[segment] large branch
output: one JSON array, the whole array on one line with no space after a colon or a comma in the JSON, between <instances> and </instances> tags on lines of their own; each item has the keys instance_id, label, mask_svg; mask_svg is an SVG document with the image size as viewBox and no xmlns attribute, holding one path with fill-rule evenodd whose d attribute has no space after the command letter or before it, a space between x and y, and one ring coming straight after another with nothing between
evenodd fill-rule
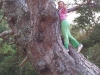
<instances>
[{"instance_id":1,"label":"large branch","mask_svg":"<svg viewBox=\"0 0 100 75\"><path fill-rule=\"evenodd\" d=\"M11 30L6 30L8 31L5 31L1 33L0 34L0 38L3 38L8 35L13 35L15 33Z\"/></svg>"},{"instance_id":2,"label":"large branch","mask_svg":"<svg viewBox=\"0 0 100 75\"><path fill-rule=\"evenodd\" d=\"M74 11L79 10L81 6L85 7L89 6L90 7L94 7L98 5L99 4L91 3L89 4L81 4L78 6L73 7L68 9L68 13Z\"/></svg>"}]
</instances>

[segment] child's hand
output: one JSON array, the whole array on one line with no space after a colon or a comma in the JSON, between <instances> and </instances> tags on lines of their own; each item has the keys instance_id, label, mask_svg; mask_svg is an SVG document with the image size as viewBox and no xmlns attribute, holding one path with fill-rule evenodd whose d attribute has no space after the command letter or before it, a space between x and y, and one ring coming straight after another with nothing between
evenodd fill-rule
<instances>
[{"instance_id":1,"label":"child's hand","mask_svg":"<svg viewBox=\"0 0 100 75\"><path fill-rule=\"evenodd\" d=\"M66 7L65 3L63 8L66 10L67 9L67 5Z\"/></svg>"}]
</instances>

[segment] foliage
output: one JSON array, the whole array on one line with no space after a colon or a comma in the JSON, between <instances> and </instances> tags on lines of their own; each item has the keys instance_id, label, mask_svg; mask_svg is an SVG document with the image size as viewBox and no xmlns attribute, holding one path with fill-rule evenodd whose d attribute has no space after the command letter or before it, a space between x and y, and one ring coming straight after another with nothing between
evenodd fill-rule
<instances>
[{"instance_id":1,"label":"foliage","mask_svg":"<svg viewBox=\"0 0 100 75\"><path fill-rule=\"evenodd\" d=\"M100 2L95 1L88 3L88 1L86 0L81 3L86 4L87 2L87 5L85 5L81 6L79 10L78 10L75 12L79 15L74 21L77 26L76 27L78 28L85 29L85 31L87 31L92 28L92 27L96 25L97 18L96 20L97 15L96 17L97 13L99 13L100 12L100 8L99 10L100 5L99 4ZM95 6L92 5L96 4L95 5ZM91 4L92 3L94 4Z\"/></svg>"},{"instance_id":2,"label":"foliage","mask_svg":"<svg viewBox=\"0 0 100 75\"><path fill-rule=\"evenodd\" d=\"M96 44L100 44L100 38L99 40L100 36L100 32L99 34L100 30L100 26L98 25L96 25L93 29L91 33L90 33L88 37L83 40L83 43L85 47L90 47Z\"/></svg>"},{"instance_id":3,"label":"foliage","mask_svg":"<svg viewBox=\"0 0 100 75\"><path fill-rule=\"evenodd\" d=\"M100 4L99 0L98 1L97 3L97 0L92 1L97 5L91 8L90 6L82 6L76 13L80 15L74 20L75 25L74 23L74 27L73 25L72 30L73 33L79 41L80 39L81 41L84 46L82 50L82 52L86 58L87 58L99 67L100 67L100 62L99 64L100 60L100 23L98 22L99 20L97 21L96 16L96 14L100 12L99 6L100 8L99 2ZM88 0L86 0L82 3L84 3ZM76 36L76 34L77 34L79 35ZM79 32L82 31L82 33ZM99 17L97 18L99 19Z\"/></svg>"},{"instance_id":4,"label":"foliage","mask_svg":"<svg viewBox=\"0 0 100 75\"><path fill-rule=\"evenodd\" d=\"M95 26L92 32L89 37L91 38L89 39L93 42L92 43L96 44L96 43L100 44L100 25L96 25L98 26Z\"/></svg>"},{"instance_id":5,"label":"foliage","mask_svg":"<svg viewBox=\"0 0 100 75\"><path fill-rule=\"evenodd\" d=\"M4 17L3 10L0 10L0 33L7 29L8 25L7 27L7 21L4 19L2 18Z\"/></svg>"},{"instance_id":6,"label":"foliage","mask_svg":"<svg viewBox=\"0 0 100 75\"><path fill-rule=\"evenodd\" d=\"M94 45L93 47L91 47L88 49L89 51L88 59L94 63L100 68L100 44L98 44Z\"/></svg>"},{"instance_id":7,"label":"foliage","mask_svg":"<svg viewBox=\"0 0 100 75\"><path fill-rule=\"evenodd\" d=\"M84 30L84 29L84 25L82 29L78 27L80 25L73 25L72 30L72 32L77 39L82 41L79 42L83 42L82 43L84 46L82 50L82 52L87 59L88 57L88 59L99 67L100 67L100 23L96 23L94 27L93 25L92 29L91 26L90 27L89 25L89 23L86 27L85 25L86 28L88 25L90 28L91 29L86 29L88 30L84 32L83 30ZM81 29L83 31L81 34L80 31ZM84 20L81 21L80 19L80 22L76 22L79 23L80 23ZM83 18L82 16L81 18ZM85 21L84 23L86 23ZM79 35L76 35L77 34Z\"/></svg>"},{"instance_id":8,"label":"foliage","mask_svg":"<svg viewBox=\"0 0 100 75\"><path fill-rule=\"evenodd\" d=\"M20 55L16 50L15 45L12 45L12 46L6 43L5 44L4 43L2 47L0 47L0 74L11 75L35 75L33 74L38 75L34 70L29 62L26 62L28 63L23 66L25 67L19 67L19 65L21 62L23 58L24 57Z\"/></svg>"},{"instance_id":9,"label":"foliage","mask_svg":"<svg viewBox=\"0 0 100 75\"><path fill-rule=\"evenodd\" d=\"M21 54L17 49L16 45L15 44L11 44L13 40L14 40L12 36L9 36L5 37L5 39L0 38L0 75L38 75L35 71L30 63L28 61L23 67L19 67L19 65L22 61L24 57L21 55L19 54ZM7 22L4 18L3 14L3 10L0 10L0 33L6 30L10 30L9 29Z\"/></svg>"},{"instance_id":10,"label":"foliage","mask_svg":"<svg viewBox=\"0 0 100 75\"><path fill-rule=\"evenodd\" d=\"M86 7L81 7L80 10L79 10L76 12L80 14L81 15L74 20L74 22L79 26L76 26L86 30L87 31L90 27L94 26L94 22L93 18L95 18L95 14L94 14L93 10L92 10L88 7L84 6Z\"/></svg>"},{"instance_id":11,"label":"foliage","mask_svg":"<svg viewBox=\"0 0 100 75\"><path fill-rule=\"evenodd\" d=\"M93 29L93 30L87 38L82 41L82 42L84 46L82 53L91 61L97 65L99 67L100 67L100 63L99 65L100 59L100 26L98 25L96 25Z\"/></svg>"}]
</instances>

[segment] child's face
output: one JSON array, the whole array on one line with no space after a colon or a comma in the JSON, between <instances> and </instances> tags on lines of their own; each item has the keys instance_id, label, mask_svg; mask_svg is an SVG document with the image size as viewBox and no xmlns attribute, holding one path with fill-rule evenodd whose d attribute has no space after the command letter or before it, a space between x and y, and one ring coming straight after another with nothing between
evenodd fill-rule
<instances>
[{"instance_id":1,"label":"child's face","mask_svg":"<svg viewBox=\"0 0 100 75\"><path fill-rule=\"evenodd\" d=\"M59 2L58 5L58 9L60 9L64 7L64 3L63 2Z\"/></svg>"}]
</instances>

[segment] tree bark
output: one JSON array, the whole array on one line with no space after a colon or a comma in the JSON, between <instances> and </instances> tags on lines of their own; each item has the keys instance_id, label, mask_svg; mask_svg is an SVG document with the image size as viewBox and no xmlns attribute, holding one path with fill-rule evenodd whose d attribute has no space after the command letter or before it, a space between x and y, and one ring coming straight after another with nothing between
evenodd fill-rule
<instances>
[{"instance_id":1,"label":"tree bark","mask_svg":"<svg viewBox=\"0 0 100 75\"><path fill-rule=\"evenodd\" d=\"M27 1L29 11L28 12L20 10L18 10L16 6L12 3L12 4L7 3L5 6L10 5L10 7L15 6L15 9L12 9L16 11L12 11L10 12L5 16L9 16L9 14L13 13L16 15L10 15L10 20L8 20L11 26L14 33L19 35L21 36L17 38L17 43L27 52L27 56L29 60L34 67L37 72L41 75L100 75L100 69L96 66L87 60L81 53L77 53L75 49L71 47L69 47L70 52L67 52L63 45L62 40L61 42L60 28L60 24L58 11L55 7L55 5L53 1L51 0L26 0L26 3ZM15 17L17 17L13 23L12 19ZM18 11L20 11L20 14L18 14ZM7 10L6 7L5 9ZM10 11L9 9L8 11ZM13 29L14 28L16 29Z\"/></svg>"}]
</instances>

